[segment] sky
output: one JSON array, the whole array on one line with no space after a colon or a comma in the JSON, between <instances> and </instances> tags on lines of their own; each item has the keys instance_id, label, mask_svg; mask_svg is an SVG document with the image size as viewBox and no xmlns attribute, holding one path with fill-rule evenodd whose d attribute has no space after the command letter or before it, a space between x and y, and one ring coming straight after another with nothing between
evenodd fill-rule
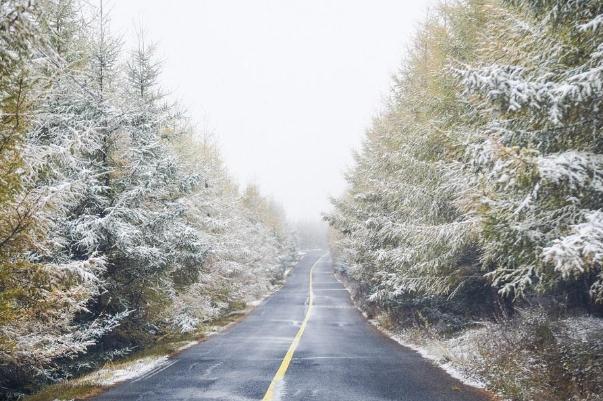
<instances>
[{"instance_id":1,"label":"sky","mask_svg":"<svg viewBox=\"0 0 603 401\"><path fill-rule=\"evenodd\" d=\"M359 148L366 130L388 96L392 76L400 66L414 33L427 14L431 0L109 0L113 33L121 36L127 49L135 45L137 27L143 26L146 41L156 43L162 63L162 87L187 110L201 132L210 131L215 134L230 173L242 186L251 183L258 185L263 193L281 203L291 220L315 220L330 209L329 197L339 195L345 188L344 172L352 165L352 151Z\"/></svg>"}]
</instances>

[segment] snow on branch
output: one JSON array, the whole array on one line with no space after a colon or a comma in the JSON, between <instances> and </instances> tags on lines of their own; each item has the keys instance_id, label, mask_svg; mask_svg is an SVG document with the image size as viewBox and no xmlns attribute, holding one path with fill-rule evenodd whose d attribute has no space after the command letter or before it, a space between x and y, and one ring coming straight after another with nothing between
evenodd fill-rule
<instances>
[{"instance_id":1,"label":"snow on branch","mask_svg":"<svg viewBox=\"0 0 603 401\"><path fill-rule=\"evenodd\" d=\"M602 26L603 26L603 14L600 14L590 21L586 23L578 25L578 30L583 32L588 31L593 31L593 32L597 30Z\"/></svg>"},{"instance_id":2,"label":"snow on branch","mask_svg":"<svg viewBox=\"0 0 603 401\"><path fill-rule=\"evenodd\" d=\"M558 184L564 184L574 190L585 188L599 192L603 192L603 155L599 154L589 153L574 151L568 151L538 158L538 166L541 176L544 180Z\"/></svg>"},{"instance_id":3,"label":"snow on branch","mask_svg":"<svg viewBox=\"0 0 603 401\"><path fill-rule=\"evenodd\" d=\"M585 65L570 72L565 76L557 77L549 72L542 72L531 78L526 68L519 66L494 64L480 67L453 70L460 78L468 93L483 93L491 102L500 104L502 111L513 113L526 108L536 111L547 112L549 122L559 125L565 117L568 109L601 98L603 89L603 66L596 64L592 66Z\"/></svg>"},{"instance_id":4,"label":"snow on branch","mask_svg":"<svg viewBox=\"0 0 603 401\"><path fill-rule=\"evenodd\" d=\"M568 278L575 275L578 276L585 272L594 270L603 263L603 213L600 211L590 211L585 214L585 221L581 223L570 226L571 234L565 236L561 238L554 240L552 245L544 248L542 252L542 257L544 261L553 265L555 271L560 272L563 278Z\"/></svg>"}]
</instances>

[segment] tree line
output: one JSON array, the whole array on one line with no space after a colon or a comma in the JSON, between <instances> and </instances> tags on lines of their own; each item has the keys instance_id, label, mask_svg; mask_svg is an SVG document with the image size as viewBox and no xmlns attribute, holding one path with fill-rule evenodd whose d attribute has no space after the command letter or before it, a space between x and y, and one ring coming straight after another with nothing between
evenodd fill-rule
<instances>
[{"instance_id":1,"label":"tree line","mask_svg":"<svg viewBox=\"0 0 603 401\"><path fill-rule=\"evenodd\" d=\"M81 373L104 362L146 346L169 334L195 332L206 322L270 292L297 255L281 208L251 185L241 191L229 175L213 138L196 132L185 112L166 98L159 85L161 66L141 31L136 48L125 51L119 39L111 34L107 11L78 0L4 0L0 2L0 393L14 398L31 388Z\"/></svg>"}]
</instances>

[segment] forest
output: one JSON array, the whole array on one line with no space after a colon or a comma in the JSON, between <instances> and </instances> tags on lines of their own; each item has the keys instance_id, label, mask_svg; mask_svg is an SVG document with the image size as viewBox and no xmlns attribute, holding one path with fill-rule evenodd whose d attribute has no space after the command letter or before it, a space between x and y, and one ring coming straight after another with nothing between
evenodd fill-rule
<instances>
[{"instance_id":1,"label":"forest","mask_svg":"<svg viewBox=\"0 0 603 401\"><path fill-rule=\"evenodd\" d=\"M196 131L185 110L168 100L158 82L161 70L154 45L146 41L141 30L137 48L125 49L118 37L112 35L107 11L80 0L1 0L0 11L0 399L17 399L41 386L81 374L167 338L197 334L208 323L270 293L298 255L281 207L252 185L241 189L230 177L213 137Z\"/></svg>"},{"instance_id":2,"label":"forest","mask_svg":"<svg viewBox=\"0 0 603 401\"><path fill-rule=\"evenodd\" d=\"M603 3L599 0L468 0L440 2L424 21L393 80L391 93L381 112L376 116L346 177L348 184L346 192L333 200L334 211L325 216L331 227L330 241L339 274L351 290L356 303L383 328L398 334L408 343L436 351L436 358L500 394L503 399L548 401L575 400L601 400L603 392L603 134Z\"/></svg>"}]
</instances>

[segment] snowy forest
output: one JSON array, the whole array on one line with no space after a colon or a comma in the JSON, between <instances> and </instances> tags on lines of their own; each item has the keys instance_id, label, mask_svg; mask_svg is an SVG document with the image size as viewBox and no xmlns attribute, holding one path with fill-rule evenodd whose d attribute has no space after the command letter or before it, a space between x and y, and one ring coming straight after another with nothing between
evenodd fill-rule
<instances>
[{"instance_id":1,"label":"snowy forest","mask_svg":"<svg viewBox=\"0 0 603 401\"><path fill-rule=\"evenodd\" d=\"M331 225L331 244L340 276L345 280L359 306L383 327L399 334L406 342L438 350L437 358L503 395L503 399L550 401L603 399L603 141L603 3L599 0L468 0L442 2L429 13L394 79L390 98L371 126L347 176L347 192L332 201L336 209L325 217Z\"/></svg>"},{"instance_id":2,"label":"snowy forest","mask_svg":"<svg viewBox=\"0 0 603 401\"><path fill-rule=\"evenodd\" d=\"M241 190L231 178L212 137L195 131L185 110L168 100L158 83L161 65L141 31L136 49L127 49L111 34L110 19L101 5L77 0L1 0L0 7L0 394L2 399L16 399L42 385L77 375L166 338L198 333L205 324L268 294L279 282L297 255L282 209L252 185Z\"/></svg>"},{"instance_id":3,"label":"snowy forest","mask_svg":"<svg viewBox=\"0 0 603 401\"><path fill-rule=\"evenodd\" d=\"M432 7L416 33L393 80L387 100L373 120L346 174L347 188L334 199L322 222L300 220L295 233L279 204L254 185L239 186L231 176L214 136L197 127L188 112L160 85L162 67L156 46L138 26L137 45L130 49L112 30L110 14L99 0L0 0L0 400L27 400L32 394L160 346L165 355L207 335L213 324L224 326L281 286L303 249L329 248L337 276L347 287L354 303L380 330L458 375L510 401L603 401L603 16L602 0L442 0ZM312 265L309 269L309 296L305 327L313 299Z\"/></svg>"}]
</instances>

